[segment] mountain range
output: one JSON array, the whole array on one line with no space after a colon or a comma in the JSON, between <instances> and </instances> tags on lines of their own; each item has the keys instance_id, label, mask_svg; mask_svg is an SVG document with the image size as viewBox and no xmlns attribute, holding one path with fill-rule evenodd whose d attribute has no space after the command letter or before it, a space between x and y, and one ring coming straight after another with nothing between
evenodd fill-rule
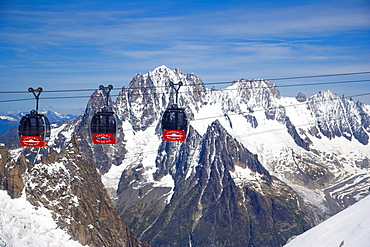
<instances>
[{"instance_id":1,"label":"mountain range","mask_svg":"<svg viewBox=\"0 0 370 247\"><path fill-rule=\"evenodd\" d=\"M183 74L179 69L171 70L163 65L146 74L136 74L127 89L123 87L116 100L109 99L110 107L118 117L118 141L116 145L93 145L89 133L89 123L94 113L103 107L103 93L95 91L87 104L85 113L52 129L51 141L46 149L25 149L16 147L11 137L3 141L11 150L4 149L0 172L0 183L12 198L19 198L25 193L32 205L45 207L50 210L57 225L71 235L72 239L91 246L100 238L103 244L113 240L139 246L148 243L154 246L282 246L293 236L300 234L365 197L368 193L370 158L369 140L370 128L370 106L338 95L330 91L322 91L310 97L298 92L297 97L283 97L274 83L260 79L241 79L224 89L207 88L199 77L193 74ZM190 122L189 133L185 142L164 142L161 137L160 119L165 109L174 103L175 95L168 84L183 82L179 95L179 105L185 109ZM109 221L117 221L126 234L99 233L99 227L109 228L106 220L100 223L93 222L101 217L102 211L109 215ZM19 166L16 173L10 168ZM116 218L118 214L125 223ZM121 240L127 236L130 240Z\"/></svg>"}]
</instances>

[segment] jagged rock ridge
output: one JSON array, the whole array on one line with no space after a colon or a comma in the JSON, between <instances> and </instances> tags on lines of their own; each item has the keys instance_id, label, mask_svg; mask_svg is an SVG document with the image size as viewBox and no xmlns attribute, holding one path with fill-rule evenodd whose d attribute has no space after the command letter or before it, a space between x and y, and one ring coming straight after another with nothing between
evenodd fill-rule
<instances>
[{"instance_id":1,"label":"jagged rock ridge","mask_svg":"<svg viewBox=\"0 0 370 247\"><path fill-rule=\"evenodd\" d=\"M37 155L37 150L28 150L28 153L21 154L17 160L11 159L9 151L5 146L0 147L1 160L0 171L0 185L2 190L7 190L9 195L13 198L20 197L22 193L25 193L28 201L36 207L44 207L50 210L57 225L71 235L73 239L79 242L83 245L91 246L143 246L128 228L121 218L116 214L112 203L101 181L94 164L89 163L80 152L77 139L73 137L68 147L60 152L54 150L43 156ZM32 156L34 159L35 163L29 161Z\"/></svg>"},{"instance_id":2,"label":"jagged rock ridge","mask_svg":"<svg viewBox=\"0 0 370 247\"><path fill-rule=\"evenodd\" d=\"M165 154L156 163L160 174L155 174L160 177L171 175L175 181L175 189L170 201L148 229L142 233L142 239L151 240L154 246L165 246L171 243L176 246L186 246L190 244L194 246L250 246L254 245L279 246L286 242L288 237L292 235L307 229L309 224L305 221L303 213L298 211L297 198L292 190L286 186L287 194L276 196L274 191L276 187L282 186L281 182L270 176L268 172L259 162L256 156L252 154L226 132L217 120L208 129L203 139L195 134L186 141L178 155L178 160L171 159L171 144L164 145L158 153ZM137 215L147 215L147 210L150 206L138 214L136 205L122 212L123 218L138 217ZM255 175L255 181L238 181L239 173L249 173ZM198 158L196 161L199 165L195 169L186 165ZM191 155L191 147L199 150ZM137 223L131 226L135 229L141 225ZM162 166L167 166L167 170L159 171ZM125 196L120 196L120 201L125 202ZM261 196L261 189L266 195ZM299 225L293 222L302 222ZM143 198L138 202L146 200Z\"/></svg>"}]
</instances>

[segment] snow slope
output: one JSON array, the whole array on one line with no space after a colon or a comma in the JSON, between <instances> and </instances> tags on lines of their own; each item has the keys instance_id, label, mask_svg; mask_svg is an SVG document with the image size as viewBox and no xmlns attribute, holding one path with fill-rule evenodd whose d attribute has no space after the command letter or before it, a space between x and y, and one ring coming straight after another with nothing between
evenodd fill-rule
<instances>
[{"instance_id":1,"label":"snow slope","mask_svg":"<svg viewBox=\"0 0 370 247\"><path fill-rule=\"evenodd\" d=\"M6 191L0 190L0 247L27 247L25 246L50 247L54 246L57 247L74 247L83 246L78 242L72 240L70 235L58 227L52 217L50 211L45 208L41 207L36 208L29 203L24 195L20 198L12 199L8 196Z\"/></svg>"},{"instance_id":2,"label":"snow slope","mask_svg":"<svg viewBox=\"0 0 370 247\"><path fill-rule=\"evenodd\" d=\"M315 247L319 246L332 247L347 246L362 247L366 247L370 246L370 197L369 195L355 204L342 211L325 221L315 227L300 235L284 246L287 247Z\"/></svg>"}]
</instances>

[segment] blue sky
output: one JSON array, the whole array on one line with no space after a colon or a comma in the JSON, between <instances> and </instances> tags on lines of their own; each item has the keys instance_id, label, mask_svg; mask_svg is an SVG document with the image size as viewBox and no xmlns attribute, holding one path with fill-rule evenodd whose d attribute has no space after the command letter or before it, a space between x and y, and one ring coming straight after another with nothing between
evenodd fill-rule
<instances>
[{"instance_id":1,"label":"blue sky","mask_svg":"<svg viewBox=\"0 0 370 247\"><path fill-rule=\"evenodd\" d=\"M0 73L1 91L26 91L28 87L42 87L47 90L96 88L100 85L112 84L116 88L127 86L136 73L146 73L163 64L172 69L178 67L184 73L194 73L206 83L258 78L272 78L370 71L370 0L302 1L235 1L231 0L223 1L148 1L43 1L1 0L0 5ZM300 90L308 96L327 89L346 96L370 92L370 81L355 83L300 87L288 87L279 89L283 96L295 96ZM39 107L64 113L80 113L85 108L88 98L72 100L41 100ZM370 79L368 75L274 81L279 85ZM1 111L28 111L34 108L34 101L0 103ZM25 98L31 98L32 94L0 94L1 100ZM370 105L370 95L355 98ZM67 96L43 93L40 97ZM90 93L71 93L69 95L89 95Z\"/></svg>"}]
</instances>

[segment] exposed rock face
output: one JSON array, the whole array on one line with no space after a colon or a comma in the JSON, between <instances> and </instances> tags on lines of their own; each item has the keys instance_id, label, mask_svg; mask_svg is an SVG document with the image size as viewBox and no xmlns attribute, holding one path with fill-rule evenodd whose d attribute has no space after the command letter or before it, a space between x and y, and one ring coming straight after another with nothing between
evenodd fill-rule
<instances>
[{"instance_id":1,"label":"exposed rock face","mask_svg":"<svg viewBox=\"0 0 370 247\"><path fill-rule=\"evenodd\" d=\"M295 143L299 146L309 151L310 149L309 147L311 143L310 139L307 137L304 139L302 139L300 135L298 133L295 127L291 122L288 116L287 118L286 116L285 121L286 125L288 133L289 133L292 138L293 138Z\"/></svg>"},{"instance_id":2,"label":"exposed rock face","mask_svg":"<svg viewBox=\"0 0 370 247\"><path fill-rule=\"evenodd\" d=\"M72 237L83 245L94 246L126 246L133 247L142 245L122 220L116 213L112 203L105 189L102 184L94 164L88 162L79 151L77 138L74 136L69 146L60 152L52 151L46 156L42 157L36 164L32 164L26 161L22 154L15 164L6 162L8 161L5 148L1 148L1 175L3 188L7 190L9 194L15 197L19 197L24 186L27 199L32 204L36 206L43 206L51 210L54 218L59 227L67 231ZM4 170L4 163L7 170L12 169L11 172Z\"/></svg>"},{"instance_id":3,"label":"exposed rock face","mask_svg":"<svg viewBox=\"0 0 370 247\"><path fill-rule=\"evenodd\" d=\"M307 101L307 97L301 92L299 92L295 98L296 98L298 102L306 102Z\"/></svg>"},{"instance_id":4,"label":"exposed rock face","mask_svg":"<svg viewBox=\"0 0 370 247\"><path fill-rule=\"evenodd\" d=\"M155 176L158 181L169 175L174 179L175 189L171 194L171 188L157 188L147 185L139 189L140 193L135 196L128 197L139 184L142 173L133 168L130 175L126 172L121 179L119 190L120 198L117 203L117 208L122 217L129 220L131 226L140 237L156 246L280 246L285 243L290 236L301 232L309 228L310 224L305 218L298 205L299 198L293 190L277 179L271 176L268 172L259 162L257 158L226 132L217 120L208 129L203 139L193 130L187 141L177 153L173 153L174 143L163 143L156 162L158 170ZM170 201L153 196L157 193L170 195ZM244 180L240 173L249 173L253 180Z\"/></svg>"},{"instance_id":5,"label":"exposed rock face","mask_svg":"<svg viewBox=\"0 0 370 247\"><path fill-rule=\"evenodd\" d=\"M21 155L17 161L12 160L8 148L5 146L0 146L0 189L6 190L11 198L18 198L21 194L24 187L22 176L25 171L26 171L27 167L26 160L24 156L25 155Z\"/></svg>"},{"instance_id":6,"label":"exposed rock face","mask_svg":"<svg viewBox=\"0 0 370 247\"><path fill-rule=\"evenodd\" d=\"M369 144L369 135L370 131L369 127L369 114L364 112L364 108L354 102L339 96L329 91L323 91L308 100L309 107L316 116L318 128L322 134L330 139L343 136L349 140L356 139L361 143L365 145Z\"/></svg>"}]
</instances>

